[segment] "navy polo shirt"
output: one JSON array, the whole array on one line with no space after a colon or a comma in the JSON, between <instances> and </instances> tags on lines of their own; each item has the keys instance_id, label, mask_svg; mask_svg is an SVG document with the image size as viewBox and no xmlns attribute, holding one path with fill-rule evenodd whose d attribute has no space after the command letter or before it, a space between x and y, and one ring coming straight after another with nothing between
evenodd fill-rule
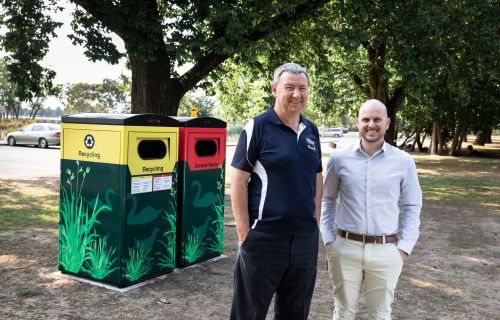
<instances>
[{"instance_id":1,"label":"navy polo shirt","mask_svg":"<svg viewBox=\"0 0 500 320\"><path fill-rule=\"evenodd\" d=\"M315 215L316 175L322 171L321 153L318 129L313 123L301 116L298 134L282 122L273 109L269 108L266 112L250 120L241 133L231 165L235 168L252 173L248 186L248 203L251 229L265 233L291 235L309 233L314 231L317 225Z\"/></svg>"}]
</instances>

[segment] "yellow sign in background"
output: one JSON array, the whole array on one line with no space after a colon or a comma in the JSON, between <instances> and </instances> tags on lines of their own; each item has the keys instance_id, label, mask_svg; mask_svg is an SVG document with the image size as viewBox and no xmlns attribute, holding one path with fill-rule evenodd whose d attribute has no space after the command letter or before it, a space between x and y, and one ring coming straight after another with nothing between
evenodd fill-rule
<instances>
[{"instance_id":1,"label":"yellow sign in background","mask_svg":"<svg viewBox=\"0 0 500 320\"><path fill-rule=\"evenodd\" d=\"M198 106L197 108L194 104L193 107L192 105L189 111L190 111L190 117L197 117L198 115L198 110L199 112Z\"/></svg>"}]
</instances>

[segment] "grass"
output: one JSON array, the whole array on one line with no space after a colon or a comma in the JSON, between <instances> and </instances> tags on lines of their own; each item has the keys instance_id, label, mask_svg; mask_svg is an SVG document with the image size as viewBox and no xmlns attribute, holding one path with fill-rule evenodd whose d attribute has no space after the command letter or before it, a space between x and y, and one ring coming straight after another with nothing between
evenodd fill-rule
<instances>
[{"instance_id":1,"label":"grass","mask_svg":"<svg viewBox=\"0 0 500 320\"><path fill-rule=\"evenodd\" d=\"M473 202L478 203L483 206L500 209L500 174L500 159L494 159L445 157L429 156L416 155L415 158L424 199L445 202Z\"/></svg>"},{"instance_id":2,"label":"grass","mask_svg":"<svg viewBox=\"0 0 500 320\"><path fill-rule=\"evenodd\" d=\"M29 289L24 289L16 292L16 296L20 298L29 298L34 297L40 295L40 293Z\"/></svg>"},{"instance_id":3,"label":"grass","mask_svg":"<svg viewBox=\"0 0 500 320\"><path fill-rule=\"evenodd\" d=\"M53 228L57 227L58 220L59 200L59 184L58 180L50 180L39 178L41 179L21 180L17 181L0 179L0 231L8 231L17 230L26 226L49 227Z\"/></svg>"},{"instance_id":4,"label":"grass","mask_svg":"<svg viewBox=\"0 0 500 320\"><path fill-rule=\"evenodd\" d=\"M419 173L419 177L424 195L424 201L429 200L441 201L444 206L448 202L463 201L500 209L500 159L469 157L434 156L414 154ZM0 179L0 231L9 231L22 229L26 227L41 227L56 228L58 220L59 200L59 182L57 178L37 178L17 180ZM230 170L226 170L226 186L230 181ZM493 144L491 149L497 149L500 144ZM325 163L328 157L324 157Z\"/></svg>"}]
</instances>

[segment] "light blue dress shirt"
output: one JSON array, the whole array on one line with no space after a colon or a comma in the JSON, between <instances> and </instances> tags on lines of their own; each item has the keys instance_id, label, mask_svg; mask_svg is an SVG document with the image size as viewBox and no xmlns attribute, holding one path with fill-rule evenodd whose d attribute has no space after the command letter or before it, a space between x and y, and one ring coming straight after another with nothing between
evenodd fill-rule
<instances>
[{"instance_id":1,"label":"light blue dress shirt","mask_svg":"<svg viewBox=\"0 0 500 320\"><path fill-rule=\"evenodd\" d=\"M320 229L325 244L334 241L336 228L358 234L382 236L399 233L398 249L410 254L419 236L420 214L422 203L422 194L418 179L415 163L410 155L384 142L382 148L371 156L365 153L358 142L345 149L333 152L328 162L326 172L321 209ZM402 209L402 216L400 220L400 205Z\"/></svg>"}]
</instances>

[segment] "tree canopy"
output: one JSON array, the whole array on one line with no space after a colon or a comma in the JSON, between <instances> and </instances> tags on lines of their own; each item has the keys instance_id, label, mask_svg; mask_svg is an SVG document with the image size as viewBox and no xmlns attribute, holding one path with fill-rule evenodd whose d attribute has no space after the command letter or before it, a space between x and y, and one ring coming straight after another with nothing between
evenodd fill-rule
<instances>
[{"instance_id":1,"label":"tree canopy","mask_svg":"<svg viewBox=\"0 0 500 320\"><path fill-rule=\"evenodd\" d=\"M73 43L85 46L87 58L115 63L122 57L126 57L132 72L131 87L131 111L135 113L150 112L169 115L184 114L188 105L201 104L209 112L220 110L227 121L245 119L263 110L272 103L269 88L272 71L279 64L292 61L305 66L312 80L308 116L325 125L336 125L339 117L354 116L363 99L376 98L385 103L393 120L385 139L394 144L398 131L428 134L440 138L434 144L443 148L447 139L458 143L466 130L487 132L500 124L499 100L500 84L497 54L500 50L499 23L500 8L494 0L427 0L397 1L311 0L265 1L166 0L122 1L70 0L78 6L73 15ZM53 76L50 71L35 66L46 51L48 42L58 24L50 19L49 11L60 10L56 0L3 0L2 22L8 29L1 43L8 53L7 70L14 72L15 88L20 100L35 98L50 89ZM199 86L217 93L219 106L214 108L212 99L204 100L195 95L182 97ZM111 41L110 33L116 33L125 43L126 52L119 52Z\"/></svg>"},{"instance_id":2,"label":"tree canopy","mask_svg":"<svg viewBox=\"0 0 500 320\"><path fill-rule=\"evenodd\" d=\"M71 37L74 43L84 45L87 57L92 60L104 60L115 64L121 56L127 56L132 72L131 97L131 110L136 113L152 112L169 115L175 115L183 95L196 86L229 57L248 48L259 41L272 36L273 32L308 17L328 0L247 1L193 0L188 1L170 0L124 0L119 2L110 0L70 0L77 5L72 24L74 33ZM33 95L39 94L43 86L49 86L54 73L40 68L37 63L46 51L49 40L58 24L52 21L47 11L58 9L56 0L5 0L3 5L6 9L3 20L8 30L2 42L4 47L12 59L11 65L18 65L17 74L20 78L12 79L24 87L31 80L32 86L28 86L27 93ZM124 41L126 53L119 52L109 36L112 31ZM183 66L189 69L181 75L177 70ZM35 72L41 73L42 77L30 77ZM30 63L24 66L23 60ZM37 40L36 46L32 39Z\"/></svg>"}]
</instances>

